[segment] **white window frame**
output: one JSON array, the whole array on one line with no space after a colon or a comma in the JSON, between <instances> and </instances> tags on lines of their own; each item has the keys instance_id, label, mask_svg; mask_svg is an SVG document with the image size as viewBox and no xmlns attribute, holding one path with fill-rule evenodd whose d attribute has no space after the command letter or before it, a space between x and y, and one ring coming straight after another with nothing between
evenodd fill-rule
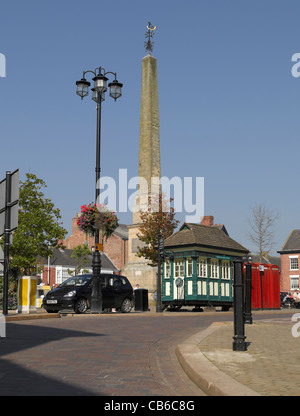
<instances>
[{"instance_id":1,"label":"white window frame","mask_svg":"<svg viewBox=\"0 0 300 416\"><path fill-rule=\"evenodd\" d=\"M211 259L210 262L210 278L217 279L219 278L219 260L215 259Z\"/></svg>"},{"instance_id":2,"label":"white window frame","mask_svg":"<svg viewBox=\"0 0 300 416\"><path fill-rule=\"evenodd\" d=\"M174 278L180 277L184 278L184 260L182 259L176 259L174 262Z\"/></svg>"},{"instance_id":3,"label":"white window frame","mask_svg":"<svg viewBox=\"0 0 300 416\"><path fill-rule=\"evenodd\" d=\"M222 260L221 263L221 278L225 280L230 280L230 261L228 260Z\"/></svg>"},{"instance_id":4,"label":"white window frame","mask_svg":"<svg viewBox=\"0 0 300 416\"><path fill-rule=\"evenodd\" d=\"M289 256L290 264L290 271L297 270L299 270L299 263L298 256ZM296 266L298 267L293 267Z\"/></svg>"},{"instance_id":5,"label":"white window frame","mask_svg":"<svg viewBox=\"0 0 300 416\"><path fill-rule=\"evenodd\" d=\"M171 276L171 265L170 260L166 260L165 263L165 278L170 278Z\"/></svg>"},{"instance_id":6,"label":"white window frame","mask_svg":"<svg viewBox=\"0 0 300 416\"><path fill-rule=\"evenodd\" d=\"M186 261L186 276L188 277L192 277L193 273L193 260L191 258L187 258Z\"/></svg>"},{"instance_id":7,"label":"white window frame","mask_svg":"<svg viewBox=\"0 0 300 416\"><path fill-rule=\"evenodd\" d=\"M299 275L291 275L289 276L290 280L290 290L300 289L299 288Z\"/></svg>"},{"instance_id":8,"label":"white window frame","mask_svg":"<svg viewBox=\"0 0 300 416\"><path fill-rule=\"evenodd\" d=\"M197 273L198 277L206 278L207 276L207 260L208 259L199 257L197 260Z\"/></svg>"},{"instance_id":9,"label":"white window frame","mask_svg":"<svg viewBox=\"0 0 300 416\"><path fill-rule=\"evenodd\" d=\"M56 267L56 271L55 282L56 284L60 284L72 276L75 275L75 268L71 267L70 268L66 267L58 266L60 267ZM71 274L68 272L70 271L74 272Z\"/></svg>"}]
</instances>

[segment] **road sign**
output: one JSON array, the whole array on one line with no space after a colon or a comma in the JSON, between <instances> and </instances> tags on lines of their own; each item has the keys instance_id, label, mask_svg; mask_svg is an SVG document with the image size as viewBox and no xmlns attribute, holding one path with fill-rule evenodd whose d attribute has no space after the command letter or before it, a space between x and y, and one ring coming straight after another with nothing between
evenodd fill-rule
<instances>
[{"instance_id":1,"label":"road sign","mask_svg":"<svg viewBox=\"0 0 300 416\"><path fill-rule=\"evenodd\" d=\"M160 255L163 255L164 249L164 241L162 236L159 232L158 234L158 251Z\"/></svg>"},{"instance_id":2,"label":"road sign","mask_svg":"<svg viewBox=\"0 0 300 416\"><path fill-rule=\"evenodd\" d=\"M7 177L0 182L0 237L4 234L6 228L10 233L18 227L19 197L19 168L13 172L7 172L6 176ZM7 220L7 211L10 211L8 216L10 219L9 224L5 224L5 217Z\"/></svg>"},{"instance_id":3,"label":"road sign","mask_svg":"<svg viewBox=\"0 0 300 416\"><path fill-rule=\"evenodd\" d=\"M3 315L8 315L8 283L9 261L9 250L11 243L12 231L16 229L18 225L18 219L19 187L19 169L13 172L7 171L6 174L6 178L0 182L0 236L4 235L4 253L3 258L4 262L3 285L3 300L2 305L3 311Z\"/></svg>"},{"instance_id":4,"label":"road sign","mask_svg":"<svg viewBox=\"0 0 300 416\"><path fill-rule=\"evenodd\" d=\"M97 243L96 245L95 243L95 250L98 251L103 251L103 244L101 244Z\"/></svg>"}]
</instances>

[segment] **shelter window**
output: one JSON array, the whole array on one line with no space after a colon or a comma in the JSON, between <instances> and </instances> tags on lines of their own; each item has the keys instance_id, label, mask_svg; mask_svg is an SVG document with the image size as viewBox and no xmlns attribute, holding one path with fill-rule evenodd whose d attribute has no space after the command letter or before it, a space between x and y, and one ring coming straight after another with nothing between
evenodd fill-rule
<instances>
[{"instance_id":1,"label":"shelter window","mask_svg":"<svg viewBox=\"0 0 300 416\"><path fill-rule=\"evenodd\" d=\"M184 261L182 260L175 260L174 265L174 272L175 278L180 277L184 277Z\"/></svg>"},{"instance_id":2,"label":"shelter window","mask_svg":"<svg viewBox=\"0 0 300 416\"><path fill-rule=\"evenodd\" d=\"M186 262L187 270L187 277L192 277L193 273L193 262L191 258L188 258Z\"/></svg>"},{"instance_id":3,"label":"shelter window","mask_svg":"<svg viewBox=\"0 0 300 416\"><path fill-rule=\"evenodd\" d=\"M197 261L197 269L198 277L207 277L207 260L203 258L198 258Z\"/></svg>"},{"instance_id":4,"label":"shelter window","mask_svg":"<svg viewBox=\"0 0 300 416\"><path fill-rule=\"evenodd\" d=\"M221 264L221 278L229 280L230 278L230 262L228 261L222 261Z\"/></svg>"},{"instance_id":5,"label":"shelter window","mask_svg":"<svg viewBox=\"0 0 300 416\"><path fill-rule=\"evenodd\" d=\"M170 278L171 274L171 265L169 260L166 260L165 265L165 278Z\"/></svg>"},{"instance_id":6,"label":"shelter window","mask_svg":"<svg viewBox=\"0 0 300 416\"><path fill-rule=\"evenodd\" d=\"M210 277L213 278L219 278L219 261L215 259L211 259L210 264Z\"/></svg>"}]
</instances>

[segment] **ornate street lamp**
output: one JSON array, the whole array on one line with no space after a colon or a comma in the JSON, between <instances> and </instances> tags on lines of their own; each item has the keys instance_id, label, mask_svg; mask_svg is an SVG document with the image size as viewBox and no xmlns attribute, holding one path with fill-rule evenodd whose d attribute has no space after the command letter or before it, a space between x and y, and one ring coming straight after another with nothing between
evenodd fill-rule
<instances>
[{"instance_id":1,"label":"ornate street lamp","mask_svg":"<svg viewBox=\"0 0 300 416\"><path fill-rule=\"evenodd\" d=\"M119 83L116 79L114 81L108 84L108 85L110 89L110 94L109 94L116 102L117 98L121 97L122 93L122 90L123 84Z\"/></svg>"},{"instance_id":2,"label":"ornate street lamp","mask_svg":"<svg viewBox=\"0 0 300 416\"><path fill-rule=\"evenodd\" d=\"M76 94L80 96L82 100L85 96L89 95L88 94L88 89L90 85L90 82L86 81L87 80L83 77L81 80L76 82L77 88Z\"/></svg>"},{"instance_id":3,"label":"ornate street lamp","mask_svg":"<svg viewBox=\"0 0 300 416\"><path fill-rule=\"evenodd\" d=\"M84 71L82 79L76 82L77 88L76 94L83 98L88 95L90 84L85 78L86 73L91 73L95 76L92 80L94 81L94 87L91 89L93 93L92 98L97 104L97 125L96 148L96 166L95 170L96 174L96 183L95 202L97 204L100 193L100 153L101 131L101 105L105 98L105 93L107 90L107 83L108 79L106 75L110 74L114 75L114 80L109 84L110 92L110 96L116 101L117 98L121 97L123 84L119 83L116 78L116 73L110 71L106 72L104 68L100 67L93 70ZM93 254L92 266L93 270L93 286L91 298L91 313L102 313L102 295L101 288L102 284L101 277L101 260L99 242L99 229L95 229L95 248Z\"/></svg>"}]
</instances>

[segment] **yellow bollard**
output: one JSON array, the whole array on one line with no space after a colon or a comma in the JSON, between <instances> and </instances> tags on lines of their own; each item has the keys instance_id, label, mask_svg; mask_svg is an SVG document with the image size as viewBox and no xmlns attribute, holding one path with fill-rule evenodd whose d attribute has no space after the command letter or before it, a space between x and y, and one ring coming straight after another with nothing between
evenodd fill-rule
<instances>
[{"instance_id":1,"label":"yellow bollard","mask_svg":"<svg viewBox=\"0 0 300 416\"><path fill-rule=\"evenodd\" d=\"M36 276L21 276L18 281L18 313L28 313L36 311L36 299L37 285Z\"/></svg>"}]
</instances>

